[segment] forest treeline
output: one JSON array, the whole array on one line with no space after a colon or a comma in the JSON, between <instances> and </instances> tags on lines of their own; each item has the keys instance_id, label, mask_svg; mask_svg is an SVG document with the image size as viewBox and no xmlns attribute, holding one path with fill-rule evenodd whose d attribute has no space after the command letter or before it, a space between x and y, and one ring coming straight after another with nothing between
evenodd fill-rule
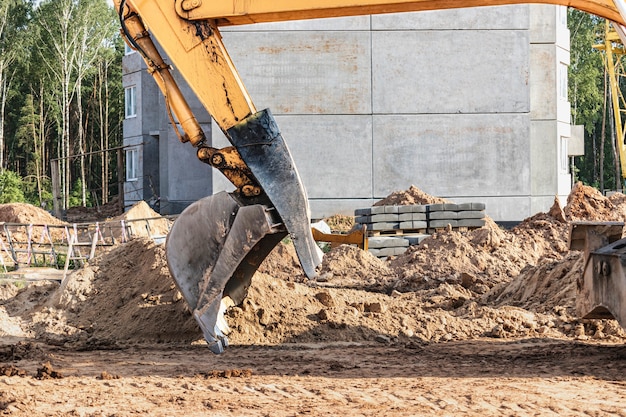
<instances>
[{"instance_id":1,"label":"forest treeline","mask_svg":"<svg viewBox=\"0 0 626 417\"><path fill-rule=\"evenodd\" d=\"M74 206L91 206L105 203L118 194L117 183L125 173L117 171L117 150L122 144L122 123L124 116L124 97L121 62L124 51L117 14L106 0L0 0L0 203L22 201L52 209L52 165L58 168L59 203L62 209ZM572 123L585 126L585 155L573 158L572 173L575 179L600 189L622 189L622 175L618 168L614 123L603 56L593 45L602 42L605 26L604 20L569 8L568 18L571 40L568 95L572 108Z\"/></svg>"},{"instance_id":2,"label":"forest treeline","mask_svg":"<svg viewBox=\"0 0 626 417\"><path fill-rule=\"evenodd\" d=\"M0 203L23 201L52 209L52 185L51 165L57 165L61 207L101 205L119 192L109 184L117 184L117 156L116 152L106 152L122 145L123 93L121 78L121 60L124 53L124 45L119 32L119 21L116 13L106 0L0 0Z\"/></svg>"}]
</instances>

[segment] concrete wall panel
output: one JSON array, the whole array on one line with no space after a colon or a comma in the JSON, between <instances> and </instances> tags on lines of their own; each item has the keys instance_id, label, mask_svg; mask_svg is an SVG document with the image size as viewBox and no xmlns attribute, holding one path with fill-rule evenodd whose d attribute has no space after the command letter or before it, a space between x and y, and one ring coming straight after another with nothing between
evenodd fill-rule
<instances>
[{"instance_id":1,"label":"concrete wall panel","mask_svg":"<svg viewBox=\"0 0 626 417\"><path fill-rule=\"evenodd\" d=\"M553 44L530 44L530 83L533 87L530 93L531 112L530 114L532 119L539 119L543 120L556 119L557 115L557 96L556 92L557 84L557 65L556 46Z\"/></svg>"},{"instance_id":2,"label":"concrete wall panel","mask_svg":"<svg viewBox=\"0 0 626 417\"><path fill-rule=\"evenodd\" d=\"M373 32L373 101L374 113L488 113L527 112L529 108L528 76L529 68L527 31L469 31L460 36L454 31L394 31L390 32ZM479 44L481 53L476 48Z\"/></svg>"},{"instance_id":3,"label":"concrete wall panel","mask_svg":"<svg viewBox=\"0 0 626 417\"><path fill-rule=\"evenodd\" d=\"M161 181L161 198L166 202L172 200L176 200L192 202L205 196L212 194L212 167L199 161L196 156L196 150L188 143L181 143L171 128L160 140L160 166L161 178L168 181ZM202 126L206 130L211 128L208 126Z\"/></svg>"},{"instance_id":4,"label":"concrete wall panel","mask_svg":"<svg viewBox=\"0 0 626 417\"><path fill-rule=\"evenodd\" d=\"M372 189L372 130L371 117L367 116L277 116L276 120L297 167L308 194L309 198L370 198ZM214 129L213 145L221 147L228 146L227 142L220 129ZM233 187L217 177L214 192L224 189L229 190Z\"/></svg>"},{"instance_id":5,"label":"concrete wall panel","mask_svg":"<svg viewBox=\"0 0 626 417\"><path fill-rule=\"evenodd\" d=\"M274 114L362 114L371 112L371 81L370 32L345 32L293 32L225 33L224 38L232 58L257 108L271 108Z\"/></svg>"},{"instance_id":6,"label":"concrete wall panel","mask_svg":"<svg viewBox=\"0 0 626 417\"><path fill-rule=\"evenodd\" d=\"M502 6L444 10L440 11L430 11L377 15L372 15L372 30L432 30L455 29L529 29L529 18L528 5L508 5ZM459 37L464 36L459 33Z\"/></svg>"},{"instance_id":7,"label":"concrete wall panel","mask_svg":"<svg viewBox=\"0 0 626 417\"><path fill-rule=\"evenodd\" d=\"M508 114L504 115L442 115L374 116L374 198L381 198L393 191L406 189L412 184L436 196L517 196L530 194L530 160L528 139L530 127L528 119L525 115Z\"/></svg>"},{"instance_id":8,"label":"concrete wall panel","mask_svg":"<svg viewBox=\"0 0 626 417\"><path fill-rule=\"evenodd\" d=\"M533 196L553 196L557 194L558 174L558 143L557 126L556 121L532 121L530 131L530 143L531 149L530 153L532 174L531 175L531 187Z\"/></svg>"}]
</instances>

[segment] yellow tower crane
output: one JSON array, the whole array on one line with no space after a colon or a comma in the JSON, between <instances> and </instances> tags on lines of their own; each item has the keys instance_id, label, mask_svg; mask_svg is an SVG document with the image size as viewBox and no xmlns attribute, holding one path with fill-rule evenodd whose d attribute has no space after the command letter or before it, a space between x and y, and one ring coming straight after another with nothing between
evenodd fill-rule
<instances>
[{"instance_id":1,"label":"yellow tower crane","mask_svg":"<svg viewBox=\"0 0 626 417\"><path fill-rule=\"evenodd\" d=\"M611 98L611 105L613 110L615 130L616 146L618 153L622 179L626 179L626 142L624 120L626 120L624 116L626 112L626 100L622 91L619 87L621 77L626 77L626 72L624 66L623 58L626 53L622 39L611 22L606 20L605 25L604 42L593 46L595 49L604 51L604 64L608 75Z\"/></svg>"}]
</instances>

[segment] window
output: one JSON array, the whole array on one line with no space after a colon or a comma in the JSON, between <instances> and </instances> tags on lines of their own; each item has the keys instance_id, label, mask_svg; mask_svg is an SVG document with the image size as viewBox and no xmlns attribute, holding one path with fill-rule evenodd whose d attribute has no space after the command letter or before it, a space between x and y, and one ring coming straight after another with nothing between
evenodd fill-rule
<instances>
[{"instance_id":1,"label":"window","mask_svg":"<svg viewBox=\"0 0 626 417\"><path fill-rule=\"evenodd\" d=\"M559 162L559 168L562 173L568 173L568 138L561 136L559 140L560 149Z\"/></svg>"},{"instance_id":2,"label":"window","mask_svg":"<svg viewBox=\"0 0 626 417\"><path fill-rule=\"evenodd\" d=\"M138 180L138 171L137 173L138 165L138 150L135 148L131 149L126 149L126 182Z\"/></svg>"},{"instance_id":3,"label":"window","mask_svg":"<svg viewBox=\"0 0 626 417\"><path fill-rule=\"evenodd\" d=\"M558 94L560 99L567 101L568 97L568 65L563 63L559 63L558 72Z\"/></svg>"},{"instance_id":4,"label":"window","mask_svg":"<svg viewBox=\"0 0 626 417\"><path fill-rule=\"evenodd\" d=\"M125 118L136 117L136 86L132 86L125 88Z\"/></svg>"},{"instance_id":5,"label":"window","mask_svg":"<svg viewBox=\"0 0 626 417\"><path fill-rule=\"evenodd\" d=\"M135 52L136 51L127 44L129 43L124 42L125 48L124 52L126 56L127 55L131 54Z\"/></svg>"}]
</instances>

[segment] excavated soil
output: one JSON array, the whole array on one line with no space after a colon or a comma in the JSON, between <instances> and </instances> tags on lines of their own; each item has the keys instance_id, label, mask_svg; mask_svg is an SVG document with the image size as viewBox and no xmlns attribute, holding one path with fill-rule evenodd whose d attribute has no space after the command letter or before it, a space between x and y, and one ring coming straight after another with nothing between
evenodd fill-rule
<instances>
[{"instance_id":1,"label":"excavated soil","mask_svg":"<svg viewBox=\"0 0 626 417\"><path fill-rule=\"evenodd\" d=\"M592 188L576 184L563 211L557 200L549 213L538 213L508 231L489 220L484 228L466 231L449 230L436 233L402 255L382 260L351 246L342 245L326 253L316 279L308 280L303 275L291 243L282 241L257 271L244 303L227 311L231 346L219 357L207 351L200 332L168 271L163 245L144 235L102 254L61 282L42 279L34 282L0 282L0 413L11 415L53 416L70 415L247 415L251 416L346 415L624 415L626 348L626 332L613 320L580 319L575 313L576 281L582 272L582 253L568 250L568 231L571 220L623 220L626 212L626 196L619 194L606 198ZM404 192L394 193L378 204L423 204L443 201L412 187ZM350 220L335 216L329 224L344 230L351 227ZM141 212L138 218L155 213Z\"/></svg>"}]
</instances>

